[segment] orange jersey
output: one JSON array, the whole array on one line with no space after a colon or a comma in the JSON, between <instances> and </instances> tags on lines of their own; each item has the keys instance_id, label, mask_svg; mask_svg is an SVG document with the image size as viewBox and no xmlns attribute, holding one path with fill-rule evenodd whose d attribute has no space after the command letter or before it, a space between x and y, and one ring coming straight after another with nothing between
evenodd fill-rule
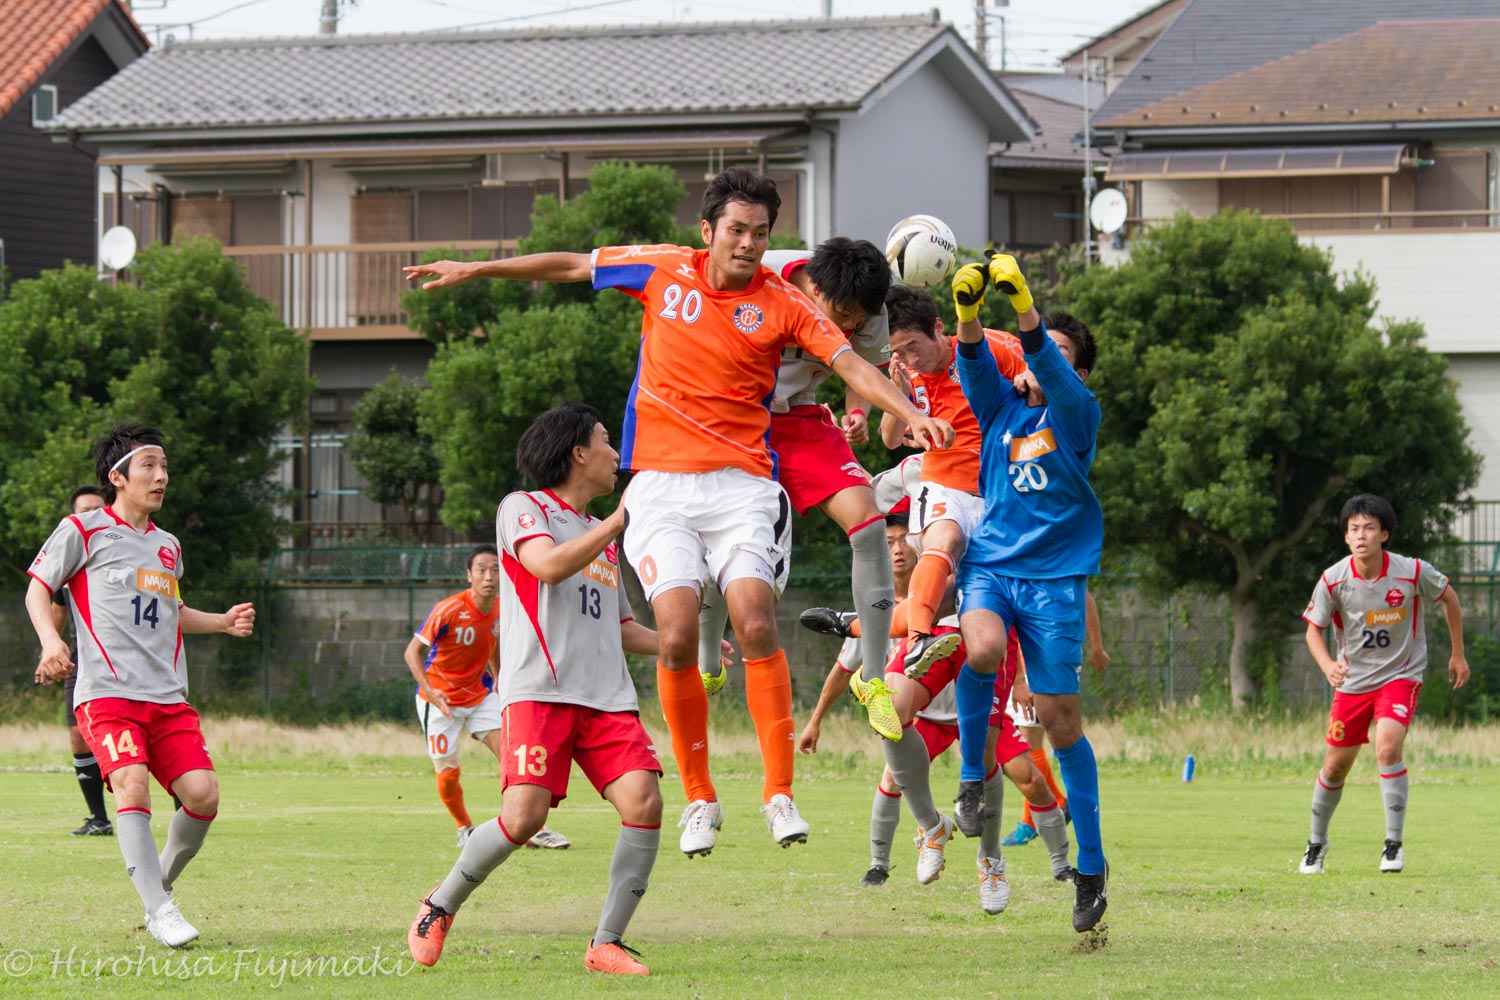
<instances>
[{"instance_id":1,"label":"orange jersey","mask_svg":"<svg viewBox=\"0 0 1500 1000\"><path fill-rule=\"evenodd\" d=\"M706 472L733 467L763 478L775 478L775 458L767 443L780 354L784 347L796 345L829 365L850 343L795 286L763 266L743 291L712 290L704 274L708 251L660 245L600 248L593 255L593 288L616 288L645 304L637 373L628 398L620 449L622 471Z\"/></svg>"},{"instance_id":2,"label":"orange jersey","mask_svg":"<svg viewBox=\"0 0 1500 1000\"><path fill-rule=\"evenodd\" d=\"M950 449L925 452L921 468L921 480L978 495L981 446L981 429L960 386L955 361L958 340L951 338L948 364L941 373L931 374L911 371L912 399L917 408L932 418L946 420L955 430L955 439ZM985 329L985 338L1001 375L1012 380L1026 368L1020 341L1009 333Z\"/></svg>"},{"instance_id":3,"label":"orange jersey","mask_svg":"<svg viewBox=\"0 0 1500 1000\"><path fill-rule=\"evenodd\" d=\"M429 647L423 663L426 678L431 687L446 696L454 707L469 707L482 701L490 689L485 669L497 645L499 602L495 603L487 614L480 612L475 604L472 591L467 590L437 602L415 636Z\"/></svg>"}]
</instances>

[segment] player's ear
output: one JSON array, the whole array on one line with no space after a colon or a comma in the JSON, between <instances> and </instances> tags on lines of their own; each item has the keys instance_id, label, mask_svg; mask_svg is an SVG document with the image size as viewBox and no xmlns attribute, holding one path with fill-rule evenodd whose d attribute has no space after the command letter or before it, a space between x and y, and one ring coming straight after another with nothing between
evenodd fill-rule
<instances>
[{"instance_id":1,"label":"player's ear","mask_svg":"<svg viewBox=\"0 0 1500 1000\"><path fill-rule=\"evenodd\" d=\"M934 335L934 339L938 336L944 335L944 325L942 320L940 317L935 320Z\"/></svg>"},{"instance_id":2,"label":"player's ear","mask_svg":"<svg viewBox=\"0 0 1500 1000\"><path fill-rule=\"evenodd\" d=\"M713 225L707 220L700 220L700 228L701 236L705 246L710 245L713 232Z\"/></svg>"},{"instance_id":3,"label":"player's ear","mask_svg":"<svg viewBox=\"0 0 1500 1000\"><path fill-rule=\"evenodd\" d=\"M1081 381L1086 381L1086 380L1091 370L1084 368L1075 369Z\"/></svg>"}]
</instances>

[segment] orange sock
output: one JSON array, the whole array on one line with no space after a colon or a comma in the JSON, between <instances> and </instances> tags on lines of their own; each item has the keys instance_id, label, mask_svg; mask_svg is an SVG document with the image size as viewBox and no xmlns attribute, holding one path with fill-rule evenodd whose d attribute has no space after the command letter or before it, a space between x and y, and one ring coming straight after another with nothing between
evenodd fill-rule
<instances>
[{"instance_id":1,"label":"orange sock","mask_svg":"<svg viewBox=\"0 0 1500 1000\"><path fill-rule=\"evenodd\" d=\"M910 580L907 600L900 606L908 609L908 630L906 634L931 633L938 606L942 603L948 576L955 571L954 561L947 553L937 550L929 550L923 552Z\"/></svg>"},{"instance_id":2,"label":"orange sock","mask_svg":"<svg viewBox=\"0 0 1500 1000\"><path fill-rule=\"evenodd\" d=\"M708 749L708 702L701 676L695 666L677 671L668 670L658 661L657 668L658 695L671 740L674 757L679 768L686 795L690 802L698 800L717 801L717 795L710 777Z\"/></svg>"},{"instance_id":3,"label":"orange sock","mask_svg":"<svg viewBox=\"0 0 1500 1000\"><path fill-rule=\"evenodd\" d=\"M459 827L469 827L473 825L465 804L460 778L461 768L452 768L435 772L439 796Z\"/></svg>"},{"instance_id":4,"label":"orange sock","mask_svg":"<svg viewBox=\"0 0 1500 1000\"><path fill-rule=\"evenodd\" d=\"M1060 808L1065 807L1067 798L1055 779L1045 748L1037 747L1030 750L1031 758L1044 778L1055 797Z\"/></svg>"},{"instance_id":5,"label":"orange sock","mask_svg":"<svg viewBox=\"0 0 1500 1000\"><path fill-rule=\"evenodd\" d=\"M795 731L793 722L790 671L784 651L778 650L772 656L763 658L745 658L745 686L747 705L760 743L764 772L763 801L769 801L776 793L791 796L794 767L794 747Z\"/></svg>"}]
</instances>

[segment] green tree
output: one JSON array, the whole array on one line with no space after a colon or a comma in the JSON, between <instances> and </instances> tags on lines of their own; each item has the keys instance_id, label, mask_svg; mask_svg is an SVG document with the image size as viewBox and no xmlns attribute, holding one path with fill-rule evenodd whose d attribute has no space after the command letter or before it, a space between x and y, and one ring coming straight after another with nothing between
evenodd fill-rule
<instances>
[{"instance_id":1,"label":"green tree","mask_svg":"<svg viewBox=\"0 0 1500 1000\"><path fill-rule=\"evenodd\" d=\"M1426 350L1419 321L1372 327L1374 287L1365 275L1335 276L1327 253L1299 242L1289 223L1226 210L1204 221L1182 216L1137 240L1128 262L1117 268L1097 267L1075 277L1062 289L1065 302L1099 337L1099 362L1089 381L1104 409L1093 479L1104 508L1108 550L1127 549L1143 556L1147 582L1165 588L1194 586L1227 592L1231 608L1230 691L1236 708L1273 691L1290 624L1321 570L1344 550L1335 517L1343 500L1356 492L1376 492L1392 501L1402 520L1392 544L1418 555L1442 537L1477 478L1480 459L1471 447L1445 359Z\"/></svg>"},{"instance_id":2,"label":"green tree","mask_svg":"<svg viewBox=\"0 0 1500 1000\"><path fill-rule=\"evenodd\" d=\"M366 495L377 503L401 507L406 514L408 527L413 537L417 537L422 526L430 523L430 517L421 517L423 512L431 509L439 476L439 463L431 440L419 428L418 404L424 389L419 380L406 378L394 372L364 395L353 409L353 429L349 442L352 465L366 482Z\"/></svg>"},{"instance_id":3,"label":"green tree","mask_svg":"<svg viewBox=\"0 0 1500 1000\"><path fill-rule=\"evenodd\" d=\"M270 480L282 458L273 446L274 436L304 419L311 385L305 374L307 347L246 284L237 265L223 257L212 240L143 249L132 270L139 285L104 283L88 268L69 266L14 285L0 309L0 396L9 408L10 426L0 446L0 549L11 566L24 565L60 518L73 487L95 479L89 452L93 439L118 420L139 420L159 426L167 438L172 479L159 522L183 539L195 581L211 581L229 574L236 559L265 557L274 549L282 527L274 508L283 498Z\"/></svg>"}]
</instances>

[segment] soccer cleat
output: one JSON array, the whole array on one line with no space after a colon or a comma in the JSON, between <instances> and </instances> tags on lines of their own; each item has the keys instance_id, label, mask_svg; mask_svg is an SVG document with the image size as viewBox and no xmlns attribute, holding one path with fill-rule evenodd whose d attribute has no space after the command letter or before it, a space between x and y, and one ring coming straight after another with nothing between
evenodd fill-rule
<instances>
[{"instance_id":1,"label":"soccer cleat","mask_svg":"<svg viewBox=\"0 0 1500 1000\"><path fill-rule=\"evenodd\" d=\"M431 902L430 894L422 902L408 934L409 951L417 963L429 967L435 965L441 957L447 933L451 927L454 915Z\"/></svg>"},{"instance_id":2,"label":"soccer cleat","mask_svg":"<svg viewBox=\"0 0 1500 1000\"><path fill-rule=\"evenodd\" d=\"M903 659L903 671L909 679L920 680L935 662L953 654L961 643L961 636L954 631L940 635L918 633L909 639Z\"/></svg>"},{"instance_id":3,"label":"soccer cleat","mask_svg":"<svg viewBox=\"0 0 1500 1000\"><path fill-rule=\"evenodd\" d=\"M953 820L959 830L969 837L976 837L981 834L987 813L984 801L983 782L978 780L961 781L959 793L954 805Z\"/></svg>"},{"instance_id":4,"label":"soccer cleat","mask_svg":"<svg viewBox=\"0 0 1500 1000\"><path fill-rule=\"evenodd\" d=\"M640 953L617 941L596 945L591 941L583 962L588 969L604 973L649 976L649 969L636 958Z\"/></svg>"},{"instance_id":5,"label":"soccer cleat","mask_svg":"<svg viewBox=\"0 0 1500 1000\"><path fill-rule=\"evenodd\" d=\"M1054 880L1061 883L1071 883L1076 884L1077 876L1077 870L1071 865L1064 865L1063 867L1054 871L1053 876Z\"/></svg>"},{"instance_id":6,"label":"soccer cleat","mask_svg":"<svg viewBox=\"0 0 1500 1000\"><path fill-rule=\"evenodd\" d=\"M545 826L529 839L525 845L529 848L540 849L567 850L571 845L571 841L563 835Z\"/></svg>"},{"instance_id":7,"label":"soccer cleat","mask_svg":"<svg viewBox=\"0 0 1500 1000\"><path fill-rule=\"evenodd\" d=\"M984 857L978 859L979 887L979 898L983 911L988 914L998 914L1004 911L1010 899L1011 890L1005 875L1005 863L1003 859Z\"/></svg>"},{"instance_id":8,"label":"soccer cleat","mask_svg":"<svg viewBox=\"0 0 1500 1000\"><path fill-rule=\"evenodd\" d=\"M883 885L888 881L889 875L889 868L877 865L872 865L870 868L859 881L859 884L866 886L878 886Z\"/></svg>"},{"instance_id":9,"label":"soccer cleat","mask_svg":"<svg viewBox=\"0 0 1500 1000\"><path fill-rule=\"evenodd\" d=\"M1383 873L1390 873L1401 872L1404 867L1404 854L1402 842L1387 839L1384 843L1379 869Z\"/></svg>"},{"instance_id":10,"label":"soccer cleat","mask_svg":"<svg viewBox=\"0 0 1500 1000\"><path fill-rule=\"evenodd\" d=\"M1075 871L1075 903L1073 913L1073 924L1075 931L1082 933L1094 928L1102 918L1107 906L1106 894L1108 877L1108 865L1103 873L1091 875Z\"/></svg>"},{"instance_id":11,"label":"soccer cleat","mask_svg":"<svg viewBox=\"0 0 1500 1000\"><path fill-rule=\"evenodd\" d=\"M473 831L473 826L464 826L458 828L456 838L456 846L463 849Z\"/></svg>"},{"instance_id":12,"label":"soccer cleat","mask_svg":"<svg viewBox=\"0 0 1500 1000\"><path fill-rule=\"evenodd\" d=\"M916 871L919 884L930 884L939 878L946 865L945 848L952 838L956 828L952 819L939 813L939 823L936 829L929 833L926 829L920 829L915 839L918 850Z\"/></svg>"},{"instance_id":13,"label":"soccer cleat","mask_svg":"<svg viewBox=\"0 0 1500 1000\"><path fill-rule=\"evenodd\" d=\"M865 707L869 724L881 737L894 741L902 739L902 726L893 704L891 691L882 678L865 681L857 670L850 677L850 688L856 699Z\"/></svg>"},{"instance_id":14,"label":"soccer cleat","mask_svg":"<svg viewBox=\"0 0 1500 1000\"><path fill-rule=\"evenodd\" d=\"M723 826L723 812L720 803L700 799L694 801L686 808L678 825L684 831L680 838L680 850L690 858L711 853L716 841L716 831Z\"/></svg>"},{"instance_id":15,"label":"soccer cleat","mask_svg":"<svg viewBox=\"0 0 1500 1000\"><path fill-rule=\"evenodd\" d=\"M802 818L790 796L778 793L772 796L771 800L761 807L760 811L765 818L769 829L776 842L784 848L788 847L793 843L806 843L810 830L810 825Z\"/></svg>"},{"instance_id":16,"label":"soccer cleat","mask_svg":"<svg viewBox=\"0 0 1500 1000\"><path fill-rule=\"evenodd\" d=\"M71 836L113 836L113 830L111 821L91 816L86 818L83 825L69 832Z\"/></svg>"},{"instance_id":17,"label":"soccer cleat","mask_svg":"<svg viewBox=\"0 0 1500 1000\"><path fill-rule=\"evenodd\" d=\"M706 694L712 697L724 688L727 682L727 673L728 661L721 658L717 674L703 670L700 666L700 674L702 678Z\"/></svg>"},{"instance_id":18,"label":"soccer cleat","mask_svg":"<svg viewBox=\"0 0 1500 1000\"><path fill-rule=\"evenodd\" d=\"M840 612L828 607L812 607L802 612L799 617L799 623L805 628L818 633L846 638L851 638L850 626L857 618L857 614L850 612Z\"/></svg>"},{"instance_id":19,"label":"soccer cleat","mask_svg":"<svg viewBox=\"0 0 1500 1000\"><path fill-rule=\"evenodd\" d=\"M158 908L154 914L147 914L145 923L148 931L159 942L170 947L178 948L198 938L200 933L189 924L181 913L175 902L169 899Z\"/></svg>"},{"instance_id":20,"label":"soccer cleat","mask_svg":"<svg viewBox=\"0 0 1500 1000\"><path fill-rule=\"evenodd\" d=\"M1036 829L1030 825L1019 821L1016 829L1002 840L1002 846L1023 846L1035 839L1038 835Z\"/></svg>"},{"instance_id":21,"label":"soccer cleat","mask_svg":"<svg viewBox=\"0 0 1500 1000\"><path fill-rule=\"evenodd\" d=\"M1328 850L1328 842L1321 843L1309 841L1305 854L1299 866L1299 872L1303 874L1322 874L1324 870L1324 864Z\"/></svg>"}]
</instances>

